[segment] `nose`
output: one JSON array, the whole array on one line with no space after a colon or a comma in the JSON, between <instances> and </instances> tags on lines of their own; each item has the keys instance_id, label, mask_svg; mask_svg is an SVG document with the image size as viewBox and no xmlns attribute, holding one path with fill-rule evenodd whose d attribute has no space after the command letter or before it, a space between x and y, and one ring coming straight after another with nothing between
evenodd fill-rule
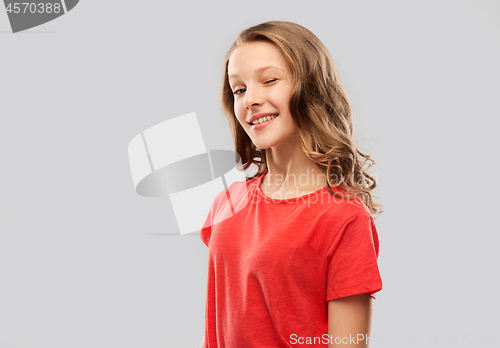
<instances>
[{"instance_id":1,"label":"nose","mask_svg":"<svg viewBox=\"0 0 500 348\"><path fill-rule=\"evenodd\" d=\"M245 94L244 105L246 109L250 109L254 106L257 106L262 104L262 98L260 97L255 89L246 89Z\"/></svg>"}]
</instances>

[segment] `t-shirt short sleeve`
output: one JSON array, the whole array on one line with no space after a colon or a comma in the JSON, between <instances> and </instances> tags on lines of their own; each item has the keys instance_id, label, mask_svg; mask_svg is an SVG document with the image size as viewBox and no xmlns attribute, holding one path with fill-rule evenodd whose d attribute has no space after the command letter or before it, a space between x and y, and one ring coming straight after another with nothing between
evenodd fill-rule
<instances>
[{"instance_id":1,"label":"t-shirt short sleeve","mask_svg":"<svg viewBox=\"0 0 500 348\"><path fill-rule=\"evenodd\" d=\"M374 294L382 289L382 281L377 263L379 251L379 242L377 232L373 218L369 212L362 212L351 217L342 225L334 239L327 253L327 301L358 294L365 293L369 293L374 299L376 298Z\"/></svg>"},{"instance_id":2,"label":"t-shirt short sleeve","mask_svg":"<svg viewBox=\"0 0 500 348\"><path fill-rule=\"evenodd\" d=\"M211 234L211 226L212 228L211 219L211 211L210 211L206 219L204 226L200 231L200 238L204 244L208 247Z\"/></svg>"},{"instance_id":3,"label":"t-shirt short sleeve","mask_svg":"<svg viewBox=\"0 0 500 348\"><path fill-rule=\"evenodd\" d=\"M208 213L203 226L200 232L200 238L204 244L208 247L210 239L212 232L212 228L215 222L215 215L217 211L222 196L227 191L223 190L218 193L214 199L211 207Z\"/></svg>"},{"instance_id":4,"label":"t-shirt short sleeve","mask_svg":"<svg viewBox=\"0 0 500 348\"><path fill-rule=\"evenodd\" d=\"M214 201L207 216L205 220L205 222L201 230L200 231L200 238L204 244L205 244L208 248L211 235L213 222L213 218L215 210L215 201Z\"/></svg>"}]
</instances>

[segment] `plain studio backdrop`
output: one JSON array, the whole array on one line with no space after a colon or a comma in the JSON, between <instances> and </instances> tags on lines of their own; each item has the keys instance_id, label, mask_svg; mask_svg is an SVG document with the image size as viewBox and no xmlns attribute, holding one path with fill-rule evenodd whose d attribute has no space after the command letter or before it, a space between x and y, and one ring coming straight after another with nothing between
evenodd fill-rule
<instances>
[{"instance_id":1,"label":"plain studio backdrop","mask_svg":"<svg viewBox=\"0 0 500 348\"><path fill-rule=\"evenodd\" d=\"M360 146L378 162L371 169L380 181L374 193L383 200L385 212L376 219L380 242L379 264L384 287L375 300L371 347L487 347L498 341L498 207L497 163L500 81L500 5L496 0L356 1L266 1L236 2L83 1L68 14L35 28L12 35L5 8L0 8L0 348L198 347L203 337L208 250L196 234L180 235L169 198L147 198L134 192L126 147L132 138L144 130L173 117L196 112L207 149L234 149L229 129L221 114L219 102L223 57L240 30L267 20L290 20L307 27L325 43L337 64L357 121Z\"/></svg>"}]
</instances>

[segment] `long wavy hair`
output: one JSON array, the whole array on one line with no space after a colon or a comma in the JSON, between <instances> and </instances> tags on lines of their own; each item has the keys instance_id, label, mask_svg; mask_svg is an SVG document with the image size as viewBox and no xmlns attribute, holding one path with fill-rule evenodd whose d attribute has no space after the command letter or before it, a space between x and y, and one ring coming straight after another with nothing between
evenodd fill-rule
<instances>
[{"instance_id":1,"label":"long wavy hair","mask_svg":"<svg viewBox=\"0 0 500 348\"><path fill-rule=\"evenodd\" d=\"M302 148L310 159L326 170L327 180L327 189L332 196L346 198L358 197L368 207L373 217L383 212L381 204L374 203L372 191L377 185L377 179L367 171L376 162L358 149L354 139L354 126L350 106L340 82L338 71L328 50L324 45L310 30L296 23L285 21L268 21L243 30L231 46L225 57L221 96L222 111L229 123L235 146L235 151L240 157L244 171L254 163L258 168L257 174L246 178L247 181L261 175L267 170L266 151L256 147L238 121L234 112L234 96L228 81L228 62L235 49L248 42L264 41L275 45L281 52L293 73L294 87L290 100L289 109L299 133ZM353 194L346 196L333 191L330 183Z\"/></svg>"}]
</instances>

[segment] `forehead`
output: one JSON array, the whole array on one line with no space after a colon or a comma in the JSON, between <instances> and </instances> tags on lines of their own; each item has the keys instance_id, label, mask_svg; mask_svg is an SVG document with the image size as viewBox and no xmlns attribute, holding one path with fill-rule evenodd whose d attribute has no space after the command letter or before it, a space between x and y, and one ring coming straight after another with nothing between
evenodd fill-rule
<instances>
[{"instance_id":1,"label":"forehead","mask_svg":"<svg viewBox=\"0 0 500 348\"><path fill-rule=\"evenodd\" d=\"M228 71L229 79L239 78L246 74L260 73L268 69L279 71L277 72L288 73L288 66L285 59L279 49L275 45L268 42L261 42L252 42L243 44L234 50L228 62Z\"/></svg>"}]
</instances>

